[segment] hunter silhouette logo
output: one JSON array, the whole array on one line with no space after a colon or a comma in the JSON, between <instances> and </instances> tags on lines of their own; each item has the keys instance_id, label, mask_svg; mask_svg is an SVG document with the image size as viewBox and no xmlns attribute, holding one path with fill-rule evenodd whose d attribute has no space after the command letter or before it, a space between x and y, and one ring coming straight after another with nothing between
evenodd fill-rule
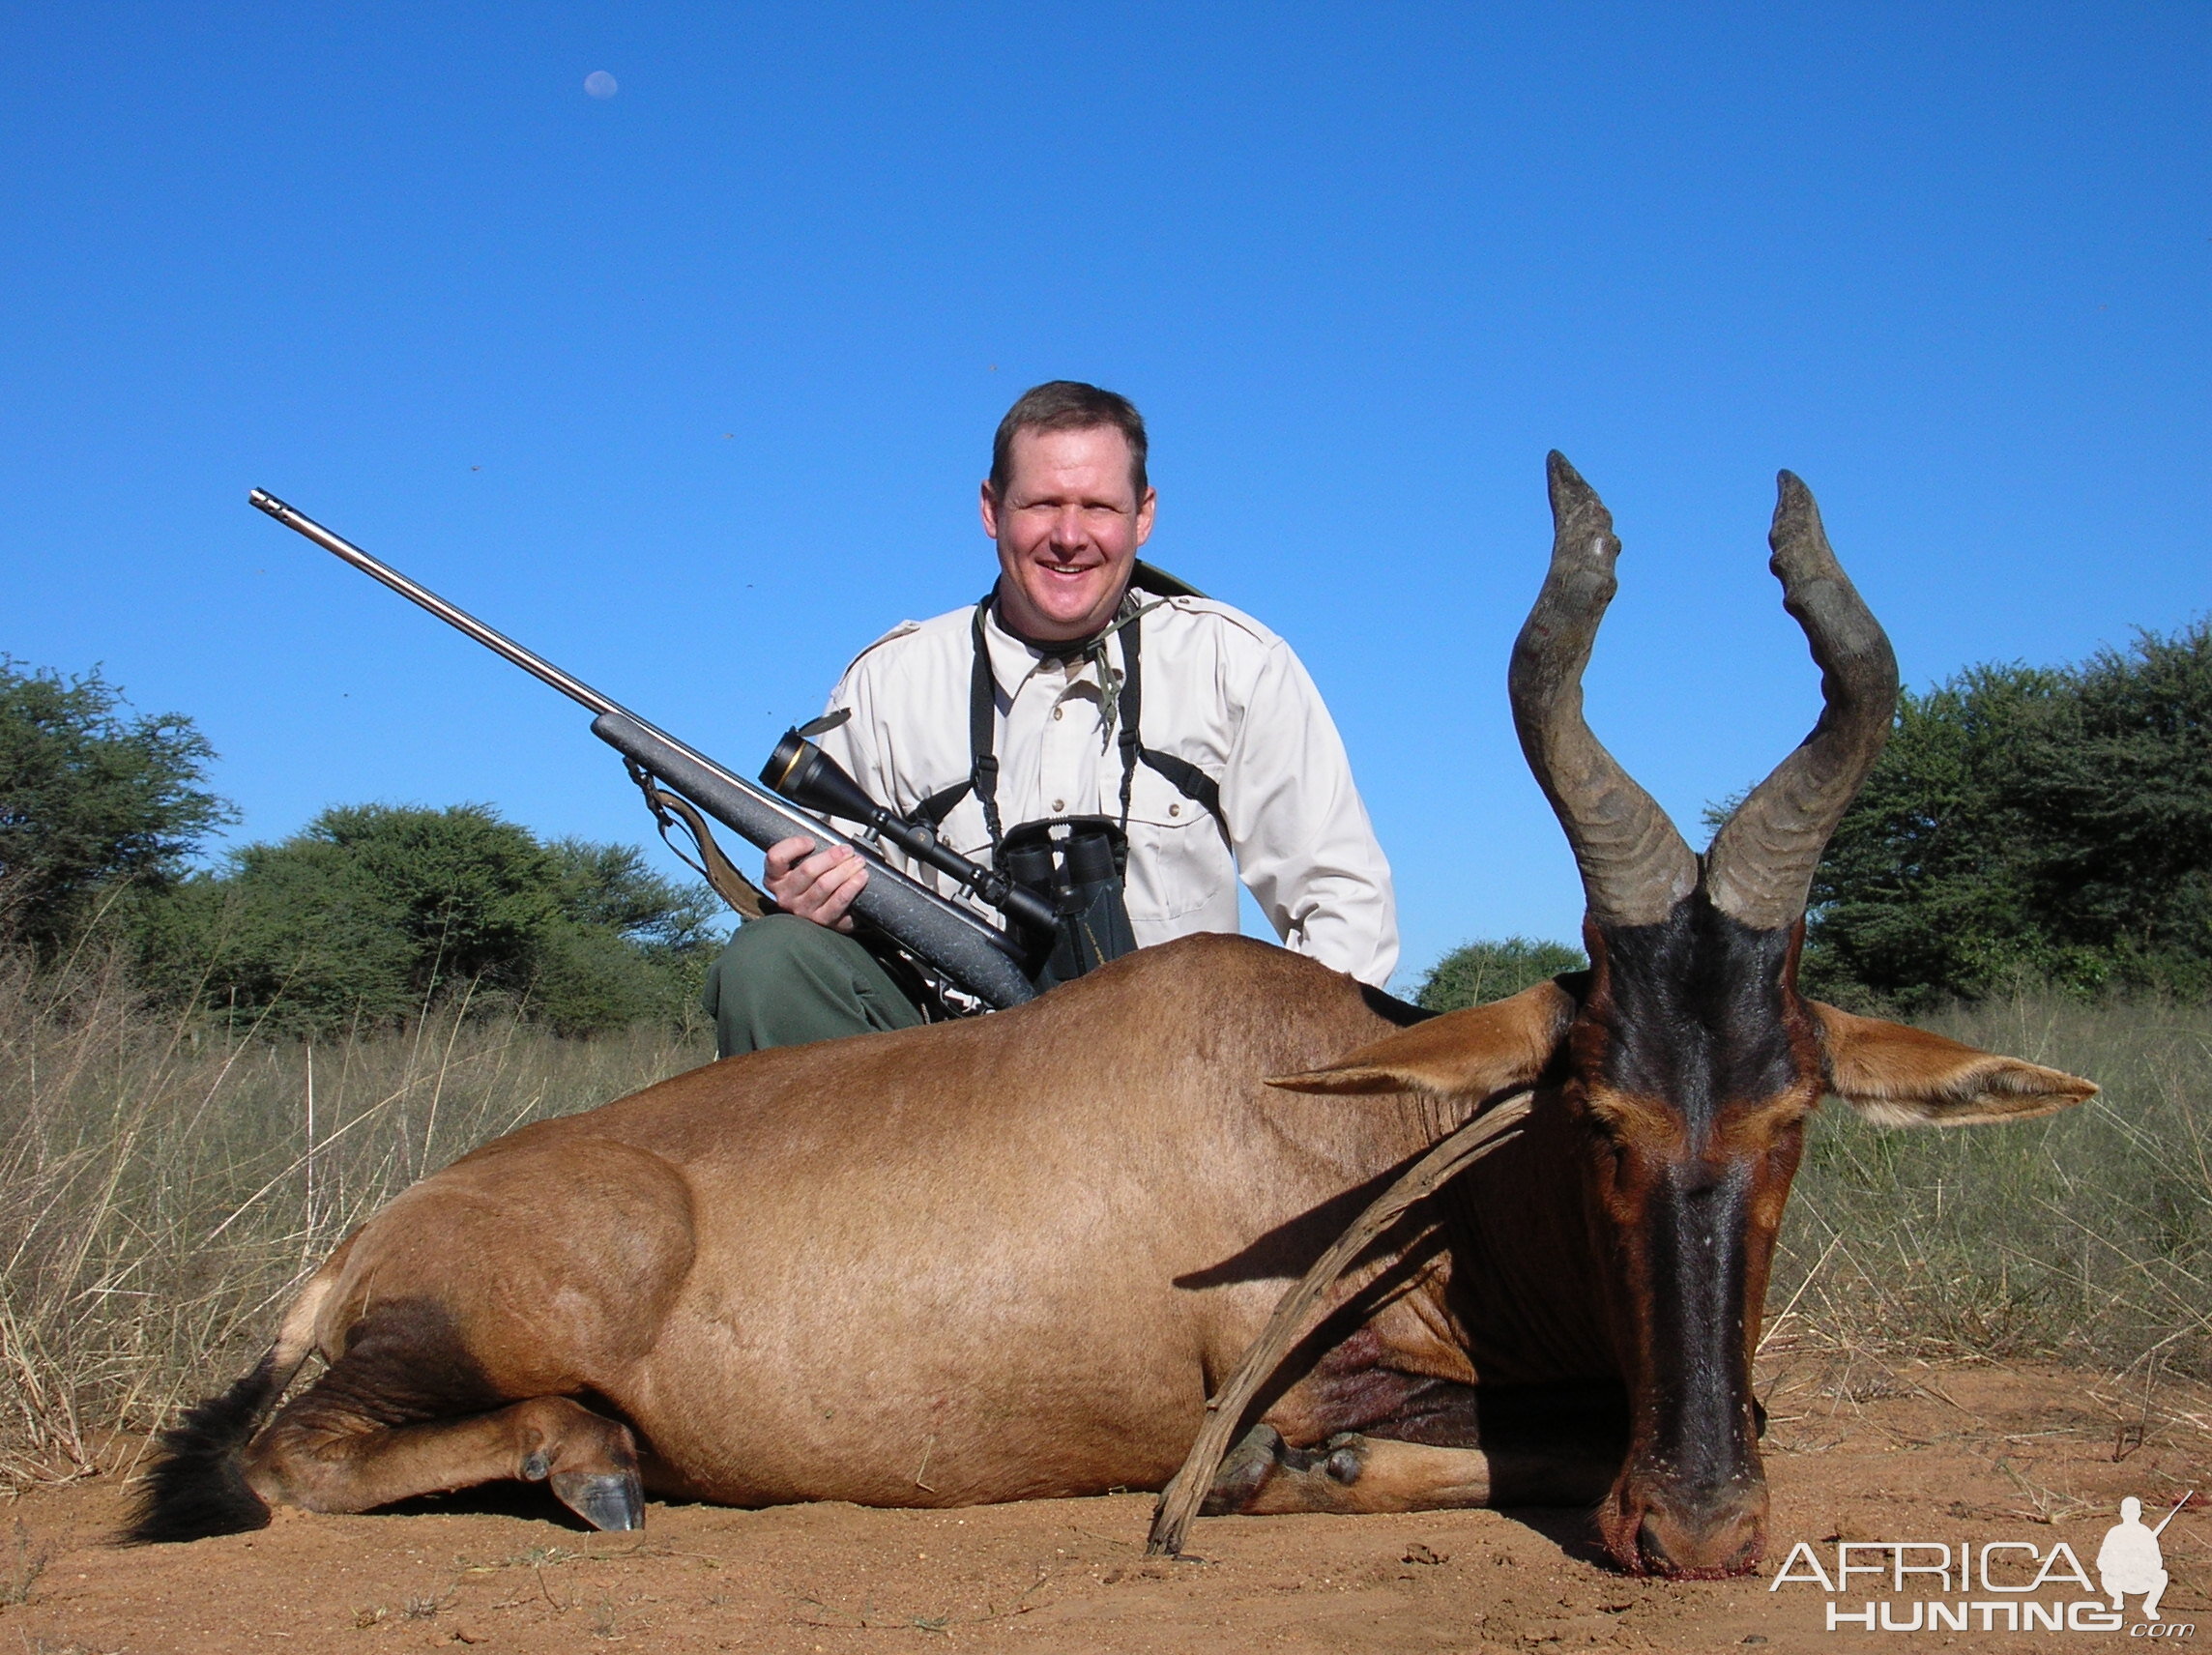
<instances>
[{"instance_id":1,"label":"hunter silhouette logo","mask_svg":"<svg viewBox=\"0 0 2212 1655\"><path fill-rule=\"evenodd\" d=\"M2109 1595L2113 1611L2122 1610L2124 1596L2143 1593L2142 1611L2147 1620L2161 1620L2159 1604L2170 1579L2164 1565L2159 1537L2191 1497L2186 1495L2154 1529L2141 1523L2141 1503L2132 1495L2123 1499L2120 1506L2120 1522L2108 1531L2097 1554L2096 1565L2103 1589Z\"/></svg>"},{"instance_id":2,"label":"hunter silhouette logo","mask_svg":"<svg viewBox=\"0 0 2212 1655\"><path fill-rule=\"evenodd\" d=\"M2143 1523L2141 1500L2126 1497L2094 1556L2095 1582L2070 1544L2060 1539L2045 1548L2023 1540L1952 1544L1940 1541L1844 1541L1834 1536L1833 1566L1811 1543L1798 1542L1776 1571L1768 1590L1813 1585L1828 1596L1823 1618L1826 1632L2107 1632L2164 1640L2193 1639L2196 1625L2166 1619L2160 1606L2170 1582L2159 1537L2195 1496L2185 1494L2154 1527ZM2124 1600L2139 1595L2141 1618L2129 1625Z\"/></svg>"}]
</instances>

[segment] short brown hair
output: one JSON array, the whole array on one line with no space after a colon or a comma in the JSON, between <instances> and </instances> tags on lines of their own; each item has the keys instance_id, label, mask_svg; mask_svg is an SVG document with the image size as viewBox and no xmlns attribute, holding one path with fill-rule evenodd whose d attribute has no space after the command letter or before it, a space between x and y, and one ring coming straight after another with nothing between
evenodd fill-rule
<instances>
[{"instance_id":1,"label":"short brown hair","mask_svg":"<svg viewBox=\"0 0 2212 1655\"><path fill-rule=\"evenodd\" d=\"M1009 477L1011 444L1017 432L1049 432L1109 427L1121 431L1130 450L1133 498L1140 507L1148 490L1148 439L1143 417L1126 397L1086 383L1059 380L1039 384L1023 394L1002 420L994 439L989 482L994 496L1003 497Z\"/></svg>"}]
</instances>

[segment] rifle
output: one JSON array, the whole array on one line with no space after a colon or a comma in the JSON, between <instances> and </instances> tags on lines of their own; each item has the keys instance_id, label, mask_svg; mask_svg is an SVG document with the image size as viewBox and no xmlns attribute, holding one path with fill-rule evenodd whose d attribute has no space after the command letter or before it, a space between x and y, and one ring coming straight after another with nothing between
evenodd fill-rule
<instances>
[{"instance_id":1,"label":"rifle","mask_svg":"<svg viewBox=\"0 0 2212 1655\"><path fill-rule=\"evenodd\" d=\"M655 780L762 849L797 835L854 850L868 866L868 881L853 904L853 913L954 984L997 1009L1022 1003L1037 993L1021 969L1022 944L888 863L872 850L733 773L266 492L254 488L248 503L434 615L595 713L591 732L622 754L653 800ZM995 898L1023 923L1051 922L1051 913L1035 895L936 846L924 858L988 898ZM888 822L909 826L872 806Z\"/></svg>"}]
</instances>

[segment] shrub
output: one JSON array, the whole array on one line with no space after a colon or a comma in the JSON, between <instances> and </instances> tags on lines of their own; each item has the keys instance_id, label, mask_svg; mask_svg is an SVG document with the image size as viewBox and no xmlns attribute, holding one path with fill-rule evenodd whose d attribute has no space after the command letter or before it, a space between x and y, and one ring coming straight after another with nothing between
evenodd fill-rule
<instances>
[{"instance_id":1,"label":"shrub","mask_svg":"<svg viewBox=\"0 0 2212 1655\"><path fill-rule=\"evenodd\" d=\"M171 997L208 1005L232 1022L296 1033L395 1023L420 1016L442 996L525 1010L570 1033L609 1028L643 1018L684 1020L713 945L712 893L655 876L633 848L565 840L546 845L482 804L441 809L380 805L332 808L291 838L234 851L225 869L187 882L146 916L143 958Z\"/></svg>"},{"instance_id":2,"label":"shrub","mask_svg":"<svg viewBox=\"0 0 2212 1655\"><path fill-rule=\"evenodd\" d=\"M203 834L235 815L229 806L200 785L213 750L189 719L178 714L126 717L124 694L98 671L69 680L0 656L0 936L14 935L49 964L76 934L101 894L130 885L158 888L180 877Z\"/></svg>"},{"instance_id":3,"label":"shrub","mask_svg":"<svg viewBox=\"0 0 2212 1655\"><path fill-rule=\"evenodd\" d=\"M2043 981L2079 991L2129 987L2199 998L2212 991L2212 623L2201 622L2169 638L2143 632L2128 652L2106 651L2076 669L1977 666L1923 695L1904 694L1890 744L1828 846L1813 885L1806 986L1844 999L1859 991L1911 1008Z\"/></svg>"},{"instance_id":4,"label":"shrub","mask_svg":"<svg viewBox=\"0 0 2212 1655\"><path fill-rule=\"evenodd\" d=\"M1475 1005L1505 998L1562 973L1586 969L1587 961L1579 950L1558 943L1515 937L1501 941L1478 941L1466 944L1444 956L1427 973L1415 993L1416 1002L1427 1009L1441 1012Z\"/></svg>"}]
</instances>

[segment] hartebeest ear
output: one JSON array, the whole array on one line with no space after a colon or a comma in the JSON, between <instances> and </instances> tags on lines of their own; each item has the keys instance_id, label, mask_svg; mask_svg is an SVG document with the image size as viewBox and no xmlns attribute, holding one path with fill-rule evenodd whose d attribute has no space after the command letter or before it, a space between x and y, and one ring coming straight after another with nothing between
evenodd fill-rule
<instances>
[{"instance_id":1,"label":"hartebeest ear","mask_svg":"<svg viewBox=\"0 0 2212 1655\"><path fill-rule=\"evenodd\" d=\"M1982 1051L1924 1031L1850 1014L1821 1002L1808 1002L1823 1033L1830 1089L1869 1120L1886 1126L1980 1124L2050 1115L2082 1102L2099 1091L2097 1085L2056 1070Z\"/></svg>"},{"instance_id":2,"label":"hartebeest ear","mask_svg":"<svg viewBox=\"0 0 2212 1655\"><path fill-rule=\"evenodd\" d=\"M1421 1092L1457 1096L1485 1096L1532 1083L1548 1064L1576 1007L1573 998L1556 983L1546 982L1491 1004L1446 1013L1389 1035L1326 1067L1301 1074L1268 1078L1268 1085L1303 1091L1338 1093Z\"/></svg>"}]
</instances>

